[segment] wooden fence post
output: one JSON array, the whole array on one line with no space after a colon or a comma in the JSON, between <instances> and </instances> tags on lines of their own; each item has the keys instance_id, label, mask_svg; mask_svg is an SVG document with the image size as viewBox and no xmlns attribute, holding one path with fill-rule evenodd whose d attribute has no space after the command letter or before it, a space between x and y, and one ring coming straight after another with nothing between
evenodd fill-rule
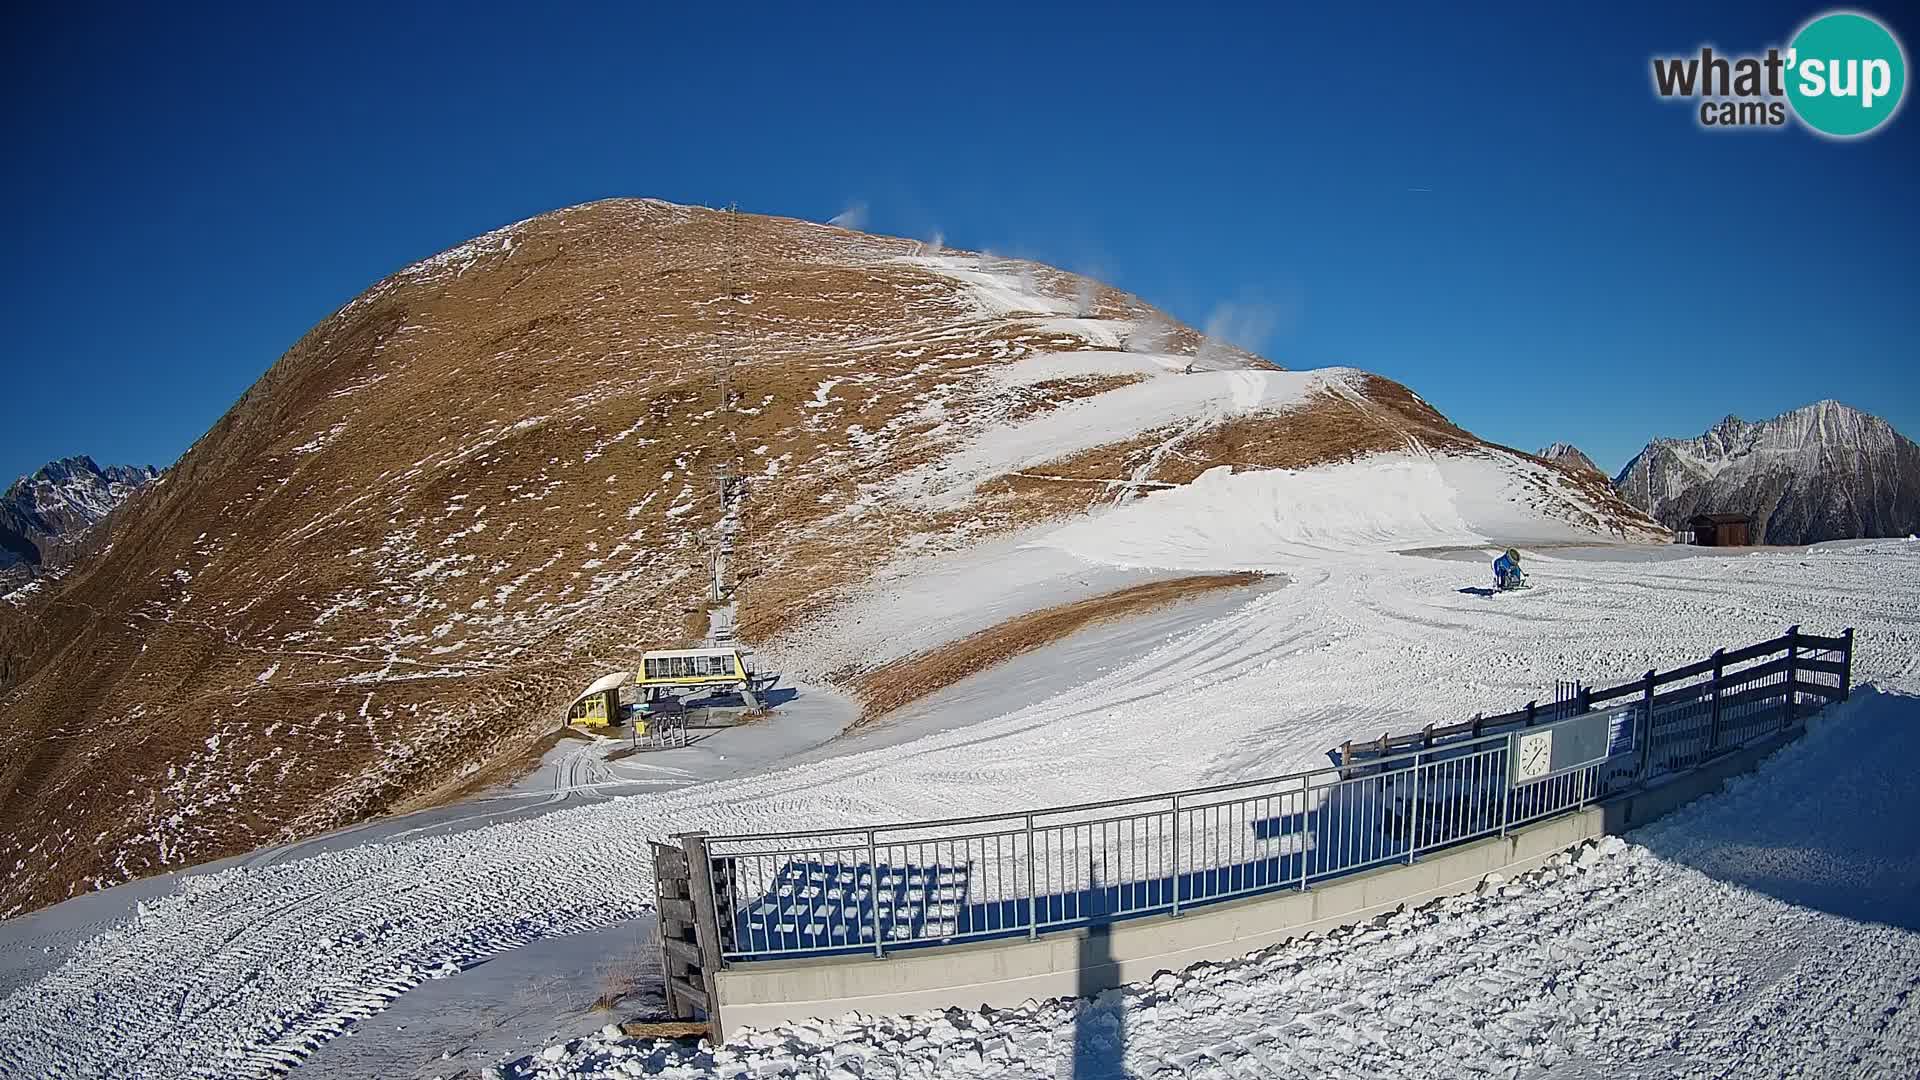
<instances>
[{"instance_id":1,"label":"wooden fence post","mask_svg":"<svg viewBox=\"0 0 1920 1080\"><path fill-rule=\"evenodd\" d=\"M697 847L701 862L696 864L688 857L691 844L683 840L681 845L654 840L651 844L656 885L656 933L661 949L661 963L668 1014L678 1020L692 1020L704 1012L712 1035L717 1041L723 1029L717 1016L715 972L720 949L716 928L703 918L701 909L710 907L709 875L705 871L704 839ZM694 878L695 865L703 867L699 883Z\"/></svg>"},{"instance_id":2,"label":"wooden fence post","mask_svg":"<svg viewBox=\"0 0 1920 1080\"><path fill-rule=\"evenodd\" d=\"M1786 698L1783 728L1792 726L1796 719L1797 693L1797 661L1799 626L1796 624L1788 628L1786 636L1787 643L1786 652Z\"/></svg>"},{"instance_id":3,"label":"wooden fence post","mask_svg":"<svg viewBox=\"0 0 1920 1080\"><path fill-rule=\"evenodd\" d=\"M1724 672L1724 648L1715 650L1711 686L1710 722L1708 749L1709 754L1719 749L1721 740L1722 710L1721 705L1722 683Z\"/></svg>"},{"instance_id":4,"label":"wooden fence post","mask_svg":"<svg viewBox=\"0 0 1920 1080\"><path fill-rule=\"evenodd\" d=\"M720 926L716 902L717 896L705 831L678 834L687 860L689 888L695 916L695 940L699 953L699 974L704 1007L716 1044L725 1033L720 1018L717 975L722 966ZM682 988L681 994L696 998Z\"/></svg>"},{"instance_id":5,"label":"wooden fence post","mask_svg":"<svg viewBox=\"0 0 1920 1080\"><path fill-rule=\"evenodd\" d=\"M1850 696L1852 663L1853 657L1855 629L1850 627L1843 632L1844 646L1842 663L1843 667L1841 689L1841 700L1847 700Z\"/></svg>"}]
</instances>

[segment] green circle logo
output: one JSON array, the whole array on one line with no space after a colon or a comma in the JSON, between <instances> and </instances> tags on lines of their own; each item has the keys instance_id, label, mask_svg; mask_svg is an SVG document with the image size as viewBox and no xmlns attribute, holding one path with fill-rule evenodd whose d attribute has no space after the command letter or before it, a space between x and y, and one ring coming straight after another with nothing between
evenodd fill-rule
<instances>
[{"instance_id":1,"label":"green circle logo","mask_svg":"<svg viewBox=\"0 0 1920 1080\"><path fill-rule=\"evenodd\" d=\"M1905 55L1898 41L1878 20L1851 11L1822 15L1806 25L1793 39L1788 54L1787 96L1797 116L1813 130L1829 136L1844 138L1867 134L1885 123L1899 109L1905 86Z\"/></svg>"}]
</instances>

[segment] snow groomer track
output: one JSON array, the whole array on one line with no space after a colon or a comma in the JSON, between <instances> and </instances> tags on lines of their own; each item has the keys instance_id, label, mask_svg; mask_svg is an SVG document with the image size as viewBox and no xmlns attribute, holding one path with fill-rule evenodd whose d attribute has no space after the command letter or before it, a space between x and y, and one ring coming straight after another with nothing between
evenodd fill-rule
<instances>
[{"instance_id":1,"label":"snow groomer track","mask_svg":"<svg viewBox=\"0 0 1920 1080\"><path fill-rule=\"evenodd\" d=\"M1004 806L1064 805L1326 766L1325 751L1359 732L1408 731L1525 701L1574 673L1604 685L1692 662L1731 642L1763 640L1793 622L1826 635L1858 626L1854 697L1734 789L1576 862L1359 929L1142 982L1085 1006L1066 999L957 1023L870 1017L773 1031L705 1058L599 1038L556 1046L521 1070L528 1076L828 1076L836 1061L898 1062L919 1076L1065 1075L1093 1024L1100 1054L1138 1076L1330 1075L1503 1075L1596 1062L1679 1076L1911 1076L1920 1062L1910 993L1920 984L1920 870L1909 830L1859 825L1920 820L1914 765L1920 749L1920 545L1896 541L1739 556L1538 553L1528 561L1538 587L1511 604L1460 592L1483 581L1485 562L1293 550L1273 560L1291 581L1141 654L1086 664L1098 678L1022 709L902 742L669 792L571 808L455 834L378 842L152 884L142 905L111 891L0 924L0 957L32 975L0 1000L0 1075L11 1077L212 1077L272 1075L419 980L449 974L534 937L607 924L650 909L647 843L686 829L735 834L953 816L953 791Z\"/></svg>"},{"instance_id":2,"label":"snow groomer track","mask_svg":"<svg viewBox=\"0 0 1920 1080\"><path fill-rule=\"evenodd\" d=\"M690 838L674 865L694 865L692 896L697 934L705 987L664 958L683 994L713 1016L716 1034L753 1024L870 1008L1005 1006L1052 991L1101 989L1162 962L1230 959L1260 945L1473 885L1489 873L1527 869L1571 843L1648 822L1717 785L1800 733L1811 716L1849 695L1854 633L1822 638L1791 627L1784 635L1608 689L1571 688L1562 701L1378 742L1364 753L1349 744L1336 753L1338 767L1078 806L978 813L964 818L790 834ZM1112 929L1126 964L1104 955L1090 973L1084 946L1031 946L1044 935L1154 916L1174 917ZM900 962L849 967L847 960L992 941L1004 948L911 967ZM1178 919L1219 902L1281 896L1287 903L1241 908L1199 924ZM754 963L798 957L828 960L811 983L791 962L763 976ZM1531 825L1577 816L1570 828L1534 829ZM1369 879L1327 888L1365 870Z\"/></svg>"}]
</instances>

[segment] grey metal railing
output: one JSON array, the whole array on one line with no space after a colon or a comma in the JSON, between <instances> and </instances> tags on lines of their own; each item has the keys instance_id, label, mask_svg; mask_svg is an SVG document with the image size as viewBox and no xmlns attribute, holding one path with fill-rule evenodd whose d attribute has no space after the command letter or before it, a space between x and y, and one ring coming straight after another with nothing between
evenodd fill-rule
<instances>
[{"instance_id":1,"label":"grey metal railing","mask_svg":"<svg viewBox=\"0 0 1920 1080\"><path fill-rule=\"evenodd\" d=\"M974 817L763 835L700 837L698 851L710 865L708 904L722 959L733 962L839 952L871 952L1024 935L1151 914L1168 914L1237 897L1293 889L1496 834L1610 797L1775 734L1849 689L1852 639L1801 635L1795 627L1784 637L1604 691L1584 691L1564 708L1524 710L1504 717L1382 741L1362 756L1348 744L1332 767L1162 794ZM1626 751L1534 783L1515 783L1507 761L1514 731L1558 718L1608 712Z\"/></svg>"}]
</instances>

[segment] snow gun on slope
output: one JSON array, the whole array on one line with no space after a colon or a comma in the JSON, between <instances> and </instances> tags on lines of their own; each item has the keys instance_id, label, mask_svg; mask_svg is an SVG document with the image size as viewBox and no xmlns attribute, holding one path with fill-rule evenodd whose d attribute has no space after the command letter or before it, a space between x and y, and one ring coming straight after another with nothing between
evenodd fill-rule
<instances>
[{"instance_id":1,"label":"snow gun on slope","mask_svg":"<svg viewBox=\"0 0 1920 1080\"><path fill-rule=\"evenodd\" d=\"M1530 588L1529 583L1521 568L1518 551L1510 548L1493 562L1495 580L1496 591L1509 591Z\"/></svg>"}]
</instances>

